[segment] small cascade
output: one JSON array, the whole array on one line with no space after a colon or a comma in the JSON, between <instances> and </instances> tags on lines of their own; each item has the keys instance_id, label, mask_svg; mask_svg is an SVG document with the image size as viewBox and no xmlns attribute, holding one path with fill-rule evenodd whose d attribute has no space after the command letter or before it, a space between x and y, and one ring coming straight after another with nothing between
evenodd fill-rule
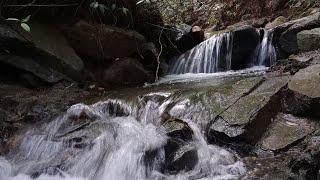
<instances>
[{"instance_id":1,"label":"small cascade","mask_svg":"<svg viewBox=\"0 0 320 180\"><path fill-rule=\"evenodd\" d=\"M270 66L274 64L276 62L277 58L276 52L275 48L273 44L273 32L272 28L271 30L262 29L260 33L263 34L263 38L261 42L257 47L253 55L253 61L252 59L253 65L260 66Z\"/></svg>"},{"instance_id":2,"label":"small cascade","mask_svg":"<svg viewBox=\"0 0 320 180\"><path fill-rule=\"evenodd\" d=\"M182 54L181 56L174 60L172 64L170 65L169 74L174 74L197 73L211 73L231 70L232 47L233 37L233 33L224 33L214 36L203 42L197 46L186 53Z\"/></svg>"},{"instance_id":3,"label":"small cascade","mask_svg":"<svg viewBox=\"0 0 320 180\"><path fill-rule=\"evenodd\" d=\"M7 180L101 180L128 180L133 179L146 180L197 179L237 179L247 173L244 165L235 154L221 147L208 144L204 135L203 129L195 122L184 118L185 122L189 125L193 132L193 138L186 147L196 147L198 160L193 169L172 174L162 170L167 155L164 148L169 138L164 128L161 124L160 117L170 108L170 112L176 114L181 112L181 104L171 108L172 97L170 93L151 93L140 97L138 104L117 100L109 100L91 105L78 104L73 106L62 116L53 121L31 129L17 139L21 145L4 158L0 156L0 179Z\"/></svg>"}]
</instances>

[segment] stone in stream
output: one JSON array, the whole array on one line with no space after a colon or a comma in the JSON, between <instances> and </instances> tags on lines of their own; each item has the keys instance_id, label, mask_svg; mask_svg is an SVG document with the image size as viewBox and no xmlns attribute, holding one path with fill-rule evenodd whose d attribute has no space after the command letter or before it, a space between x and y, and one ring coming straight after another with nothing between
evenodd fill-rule
<instances>
[{"instance_id":1,"label":"stone in stream","mask_svg":"<svg viewBox=\"0 0 320 180\"><path fill-rule=\"evenodd\" d=\"M268 78L263 82L259 82L248 91L245 95L241 97L227 108L220 113L209 127L209 134L217 132L226 134L228 137L232 138L240 136L240 135L244 137L248 140L253 143L257 141L266 129L271 122L271 118L280 110L280 99L276 95L280 89L286 85L289 80L289 76L284 76L280 77L276 77Z\"/></svg>"},{"instance_id":2,"label":"stone in stream","mask_svg":"<svg viewBox=\"0 0 320 180\"><path fill-rule=\"evenodd\" d=\"M0 43L1 49L8 53L1 55L0 62L7 63L15 67L32 73L44 81L50 83L54 83L61 79L63 74L75 80L81 80L82 76L83 62L75 53L73 49L69 46L66 40L58 30L47 25L36 23L31 23L32 30L30 33L24 32L19 33L8 26L3 24L0 25Z\"/></svg>"},{"instance_id":3,"label":"stone in stream","mask_svg":"<svg viewBox=\"0 0 320 180\"><path fill-rule=\"evenodd\" d=\"M288 114L279 113L275 118L265 134L259 143L263 149L268 150L281 150L287 148L287 147L315 131L318 127L317 127L315 122L309 119L305 118L296 117L292 115Z\"/></svg>"},{"instance_id":4,"label":"stone in stream","mask_svg":"<svg viewBox=\"0 0 320 180\"><path fill-rule=\"evenodd\" d=\"M311 30L306 30L302 31L297 34L297 39L298 49L303 52L306 51L310 51L320 49L320 28L316 28Z\"/></svg>"},{"instance_id":5,"label":"stone in stream","mask_svg":"<svg viewBox=\"0 0 320 180\"><path fill-rule=\"evenodd\" d=\"M192 170L197 163L198 159L197 149L194 145L189 143L193 138L193 132L187 123L179 119L170 119L165 121L163 125L166 131L169 138L168 142L165 146L165 171L168 171L170 173L177 173L181 171L187 171Z\"/></svg>"}]
</instances>

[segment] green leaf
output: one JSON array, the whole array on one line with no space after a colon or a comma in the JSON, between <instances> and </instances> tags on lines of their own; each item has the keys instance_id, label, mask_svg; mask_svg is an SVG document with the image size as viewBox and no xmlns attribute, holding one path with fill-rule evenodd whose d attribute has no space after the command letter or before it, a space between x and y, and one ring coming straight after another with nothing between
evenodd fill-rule
<instances>
[{"instance_id":1,"label":"green leaf","mask_svg":"<svg viewBox=\"0 0 320 180\"><path fill-rule=\"evenodd\" d=\"M25 31L30 32L30 30L31 30L29 25L25 23L21 23L21 26Z\"/></svg>"},{"instance_id":2,"label":"green leaf","mask_svg":"<svg viewBox=\"0 0 320 180\"><path fill-rule=\"evenodd\" d=\"M21 22L25 23L29 21L31 16L32 15L28 15L27 17L21 20Z\"/></svg>"},{"instance_id":3,"label":"green leaf","mask_svg":"<svg viewBox=\"0 0 320 180\"><path fill-rule=\"evenodd\" d=\"M21 21L19 19L15 18L8 18L5 20L12 21Z\"/></svg>"},{"instance_id":4,"label":"green leaf","mask_svg":"<svg viewBox=\"0 0 320 180\"><path fill-rule=\"evenodd\" d=\"M122 12L126 15L128 15L129 9L125 8L122 8Z\"/></svg>"}]
</instances>

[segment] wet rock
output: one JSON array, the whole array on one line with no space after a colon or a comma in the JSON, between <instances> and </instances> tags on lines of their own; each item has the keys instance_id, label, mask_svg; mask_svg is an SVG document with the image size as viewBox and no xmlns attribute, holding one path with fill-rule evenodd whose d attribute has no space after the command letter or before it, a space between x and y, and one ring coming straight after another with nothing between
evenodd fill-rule
<instances>
[{"instance_id":1,"label":"wet rock","mask_svg":"<svg viewBox=\"0 0 320 180\"><path fill-rule=\"evenodd\" d=\"M271 22L270 22L264 27L267 29L272 29L279 25L280 25L285 23L289 20L283 16L280 16L278 17Z\"/></svg>"},{"instance_id":2,"label":"wet rock","mask_svg":"<svg viewBox=\"0 0 320 180\"><path fill-rule=\"evenodd\" d=\"M181 139L185 141L188 141L192 139L193 133L192 129L191 129L187 123L181 120L177 119L168 119L170 120L166 120L163 125L167 133L167 135L173 138L176 138Z\"/></svg>"},{"instance_id":3,"label":"wet rock","mask_svg":"<svg viewBox=\"0 0 320 180\"><path fill-rule=\"evenodd\" d=\"M313 132L318 128L316 124L316 123L309 119L296 117L292 115L279 113L273 121L273 122L268 129L264 136L260 141L261 147L266 150L272 150L274 151L284 149L302 139Z\"/></svg>"},{"instance_id":4,"label":"wet rock","mask_svg":"<svg viewBox=\"0 0 320 180\"><path fill-rule=\"evenodd\" d=\"M165 121L163 125L169 137L168 141L164 148L165 148L165 171L173 174L177 173L181 171L187 171L192 170L198 161L198 157L197 150L195 146L189 143L193 138L193 132L187 123L181 120L177 119L170 119Z\"/></svg>"},{"instance_id":5,"label":"wet rock","mask_svg":"<svg viewBox=\"0 0 320 180\"><path fill-rule=\"evenodd\" d=\"M232 60L231 69L236 70L246 68L247 66L250 62L251 58L250 58L252 53L255 49L260 41L260 36L258 32L251 26L244 26L239 28L238 28L233 31L233 43L232 56Z\"/></svg>"},{"instance_id":6,"label":"wet rock","mask_svg":"<svg viewBox=\"0 0 320 180\"><path fill-rule=\"evenodd\" d=\"M276 95L281 88L289 81L289 77L284 76L282 77L277 77L267 78L264 82L259 81L253 86L249 86L247 91L244 95L239 97L237 100L226 109L221 112L214 122L210 126L209 131L215 132L214 131L223 133L232 138L240 136L240 135L244 137L248 140L253 143L258 140L267 127L271 123L271 119L280 109L280 100Z\"/></svg>"},{"instance_id":7,"label":"wet rock","mask_svg":"<svg viewBox=\"0 0 320 180\"><path fill-rule=\"evenodd\" d=\"M139 50L140 46L146 39L140 34L134 31L128 31L120 28L108 26L101 24L90 24L84 21L79 21L78 23L71 27L64 28L65 33L71 45L75 50L79 54L88 57L98 59L103 59L116 58L127 57L131 56Z\"/></svg>"},{"instance_id":8,"label":"wet rock","mask_svg":"<svg viewBox=\"0 0 320 180\"><path fill-rule=\"evenodd\" d=\"M149 76L142 65L138 60L131 58L123 58L125 59L120 59L116 61L106 70L105 70L102 78L102 82L106 85L114 85L118 86L129 85L137 85L142 84L149 81Z\"/></svg>"},{"instance_id":9,"label":"wet rock","mask_svg":"<svg viewBox=\"0 0 320 180\"><path fill-rule=\"evenodd\" d=\"M288 86L290 90L294 91L309 97L312 98L319 98L320 96L320 90L319 92L320 86L320 65L313 65L306 68L299 71L299 72L295 74L289 83Z\"/></svg>"},{"instance_id":10,"label":"wet rock","mask_svg":"<svg viewBox=\"0 0 320 180\"><path fill-rule=\"evenodd\" d=\"M297 39L298 49L301 51L310 51L315 50L320 48L320 28L314 28L316 29L302 31L297 34Z\"/></svg>"}]
</instances>

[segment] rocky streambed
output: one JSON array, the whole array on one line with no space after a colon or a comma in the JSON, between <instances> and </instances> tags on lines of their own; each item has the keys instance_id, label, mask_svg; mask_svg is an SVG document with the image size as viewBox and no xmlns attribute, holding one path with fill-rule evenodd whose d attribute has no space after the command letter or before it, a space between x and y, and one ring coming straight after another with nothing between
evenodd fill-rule
<instances>
[{"instance_id":1,"label":"rocky streambed","mask_svg":"<svg viewBox=\"0 0 320 180\"><path fill-rule=\"evenodd\" d=\"M89 92L77 91L71 86L60 86L50 90L53 94L43 91L48 96L30 94L30 102L19 98L20 92L2 97L2 102L6 102L1 108L7 115L4 122L17 126L23 126L19 132L4 138L2 157L0 165L2 178L32 177L42 179L50 177L54 179L71 178L97 179L101 178L120 179L134 178L147 179L198 179L202 178L211 179L252 179L257 178L265 179L302 178L313 179L317 177L319 172L320 139L319 128L319 91L314 91L319 84L319 65L313 65L299 71L293 76L289 74L266 73L264 69L250 69L233 72L191 75L171 75L163 79L158 83L139 88L128 88L92 96ZM15 107L24 107L26 111L9 111L11 106L8 102L15 103ZM20 113L22 120L10 122L10 116ZM26 121L32 118L36 123ZM1 132L14 132L9 129ZM73 96L66 95L73 91ZM82 104L86 100L88 105Z\"/></svg>"}]
</instances>

